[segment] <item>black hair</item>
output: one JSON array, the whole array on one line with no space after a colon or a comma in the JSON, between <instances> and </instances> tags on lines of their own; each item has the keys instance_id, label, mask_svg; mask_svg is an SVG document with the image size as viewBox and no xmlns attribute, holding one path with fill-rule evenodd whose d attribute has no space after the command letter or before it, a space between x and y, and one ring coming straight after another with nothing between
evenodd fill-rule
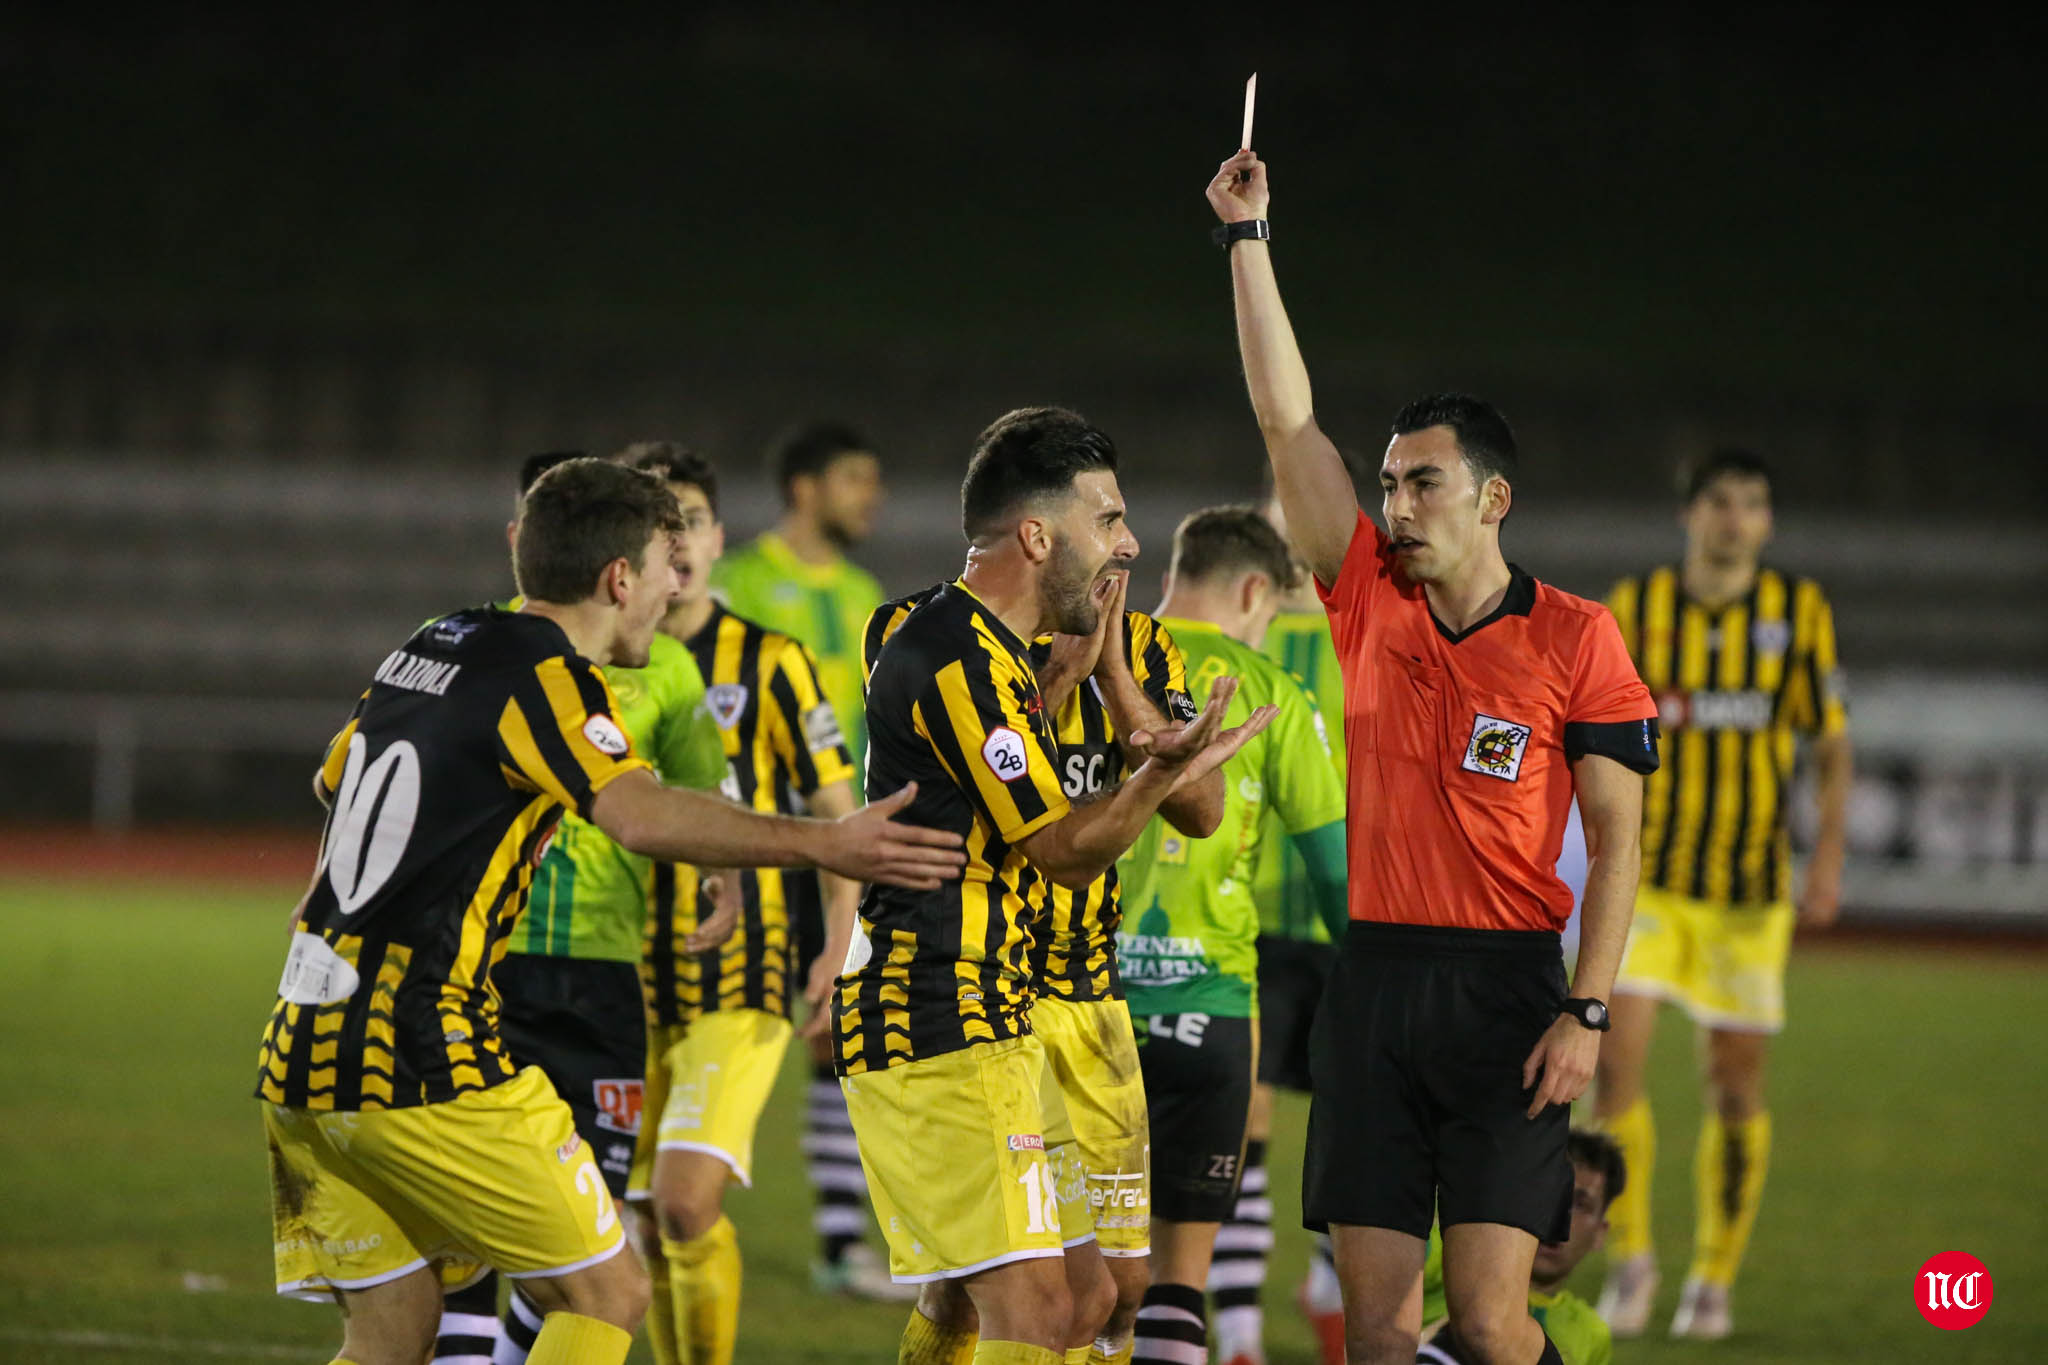
<instances>
[{"instance_id":1,"label":"black hair","mask_svg":"<svg viewBox=\"0 0 2048 1365\"><path fill-rule=\"evenodd\" d=\"M589 458L588 452L577 450L564 450L539 453L526 456L520 463L518 491L522 498L544 474L553 468L572 459Z\"/></svg>"},{"instance_id":2,"label":"black hair","mask_svg":"<svg viewBox=\"0 0 2048 1365\"><path fill-rule=\"evenodd\" d=\"M1076 477L1094 470L1116 470L1117 454L1112 438L1077 413L1060 407L1043 406L1013 410L997 419L978 435L961 491L963 531L971 544L1005 528L1027 504L1051 495L1069 494Z\"/></svg>"},{"instance_id":3,"label":"black hair","mask_svg":"<svg viewBox=\"0 0 2048 1365\"><path fill-rule=\"evenodd\" d=\"M1574 1128L1569 1131L1567 1146L1569 1159L1574 1163L1600 1172L1603 1177L1603 1209L1615 1200L1625 1188L1627 1181L1626 1162L1619 1144L1607 1134L1588 1129Z\"/></svg>"},{"instance_id":4,"label":"black hair","mask_svg":"<svg viewBox=\"0 0 2048 1365\"><path fill-rule=\"evenodd\" d=\"M515 578L521 593L535 600L563 604L579 603L591 597L606 566L622 558L640 568L646 547L657 531L678 532L683 528L678 504L658 477L608 460L580 457L561 462L542 475L523 497L514 549Z\"/></svg>"},{"instance_id":5,"label":"black hair","mask_svg":"<svg viewBox=\"0 0 2048 1365\"><path fill-rule=\"evenodd\" d=\"M791 484L796 477L821 474L840 456L871 451L872 447L866 436L848 423L836 420L821 420L807 423L785 432L775 443L771 461L785 505L791 501Z\"/></svg>"},{"instance_id":6,"label":"black hair","mask_svg":"<svg viewBox=\"0 0 2048 1365\"><path fill-rule=\"evenodd\" d=\"M654 474L667 483L680 483L694 486L702 492L714 517L719 515L718 477L715 468L707 458L699 452L680 443L668 441L635 442L620 452L618 459L634 468Z\"/></svg>"},{"instance_id":7,"label":"black hair","mask_svg":"<svg viewBox=\"0 0 2048 1365\"><path fill-rule=\"evenodd\" d=\"M1450 428L1475 483L1482 485L1491 477L1499 476L1513 485L1518 466L1517 446L1511 428L1498 410L1485 401L1463 393L1445 392L1420 398L1401 409L1393 421L1392 434L1397 437L1441 426Z\"/></svg>"},{"instance_id":8,"label":"black hair","mask_svg":"<svg viewBox=\"0 0 2048 1365\"><path fill-rule=\"evenodd\" d=\"M1749 449L1734 447L1723 447L1713 451L1704 458L1688 464L1681 469L1680 486L1682 505L1690 506L1716 479L1726 476L1761 478L1769 489L1773 483L1772 469L1762 456Z\"/></svg>"},{"instance_id":9,"label":"black hair","mask_svg":"<svg viewBox=\"0 0 2048 1365\"><path fill-rule=\"evenodd\" d=\"M1299 584L1299 572L1288 545L1273 526L1257 509L1243 504L1201 509L1184 519L1174 534L1171 572L1176 579L1207 580L1224 571L1250 570L1266 574L1277 590L1290 591Z\"/></svg>"}]
</instances>

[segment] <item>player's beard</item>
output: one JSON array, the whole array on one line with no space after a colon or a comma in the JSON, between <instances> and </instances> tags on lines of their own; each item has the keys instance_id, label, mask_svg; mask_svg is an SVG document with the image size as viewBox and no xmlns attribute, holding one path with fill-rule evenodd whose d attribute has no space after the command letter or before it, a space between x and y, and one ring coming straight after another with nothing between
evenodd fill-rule
<instances>
[{"instance_id":1,"label":"player's beard","mask_svg":"<svg viewBox=\"0 0 2048 1365\"><path fill-rule=\"evenodd\" d=\"M1042 605L1053 632L1086 636L1093 633L1099 621L1100 609L1091 592L1098 572L1085 566L1071 540L1057 535L1042 583Z\"/></svg>"}]
</instances>

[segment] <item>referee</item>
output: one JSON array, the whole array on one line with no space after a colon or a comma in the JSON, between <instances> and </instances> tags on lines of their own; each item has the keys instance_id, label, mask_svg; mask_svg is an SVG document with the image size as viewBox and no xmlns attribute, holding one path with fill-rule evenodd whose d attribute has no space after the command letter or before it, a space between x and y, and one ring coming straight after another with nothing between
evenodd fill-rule
<instances>
[{"instance_id":1,"label":"referee","mask_svg":"<svg viewBox=\"0 0 2048 1365\"><path fill-rule=\"evenodd\" d=\"M1268 246L1266 166L1246 150L1224 163L1206 191L1231 257L1242 362L1289 526L1328 612L1345 679L1350 923L1311 1042L1313 1097L1303 1180L1305 1222L1330 1228L1345 1309L1347 1352L1354 1365L1410 1365L1418 1345L1422 1275L1432 1215L1442 1222L1448 1325L1463 1360L1511 1365L1562 1359L1527 1310L1526 1294L1538 1241L1563 1241L1570 1229L1569 1105L1592 1076L1640 868L1641 774L1656 768L1655 707L1630 662L1614 619L1600 606L1538 582L1503 559L1498 532L1513 503L1514 437L1494 408L1461 394L1436 395L1402 409L1380 468L1385 531L1362 512L1339 452L1315 424L1308 376L1279 297ZM1573 795L1581 807L1590 859L1574 998L1568 998L1559 937L1573 898L1553 871Z\"/></svg>"}]
</instances>

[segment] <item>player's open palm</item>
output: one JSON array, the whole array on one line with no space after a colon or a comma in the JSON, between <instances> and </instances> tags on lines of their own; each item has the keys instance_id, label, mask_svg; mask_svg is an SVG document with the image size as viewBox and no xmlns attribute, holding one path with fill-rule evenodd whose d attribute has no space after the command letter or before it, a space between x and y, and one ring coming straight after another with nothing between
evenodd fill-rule
<instances>
[{"instance_id":1,"label":"player's open palm","mask_svg":"<svg viewBox=\"0 0 2048 1365\"><path fill-rule=\"evenodd\" d=\"M1268 217L1269 195L1266 166L1250 151L1242 150L1222 164L1205 191L1208 201L1223 223L1257 220Z\"/></svg>"},{"instance_id":2,"label":"player's open palm","mask_svg":"<svg viewBox=\"0 0 2048 1365\"><path fill-rule=\"evenodd\" d=\"M1238 679L1223 676L1211 687L1206 704L1194 721L1184 726L1133 732L1129 741L1132 747L1150 759L1178 771L1178 781L1181 785L1197 781L1232 758L1277 716L1278 708L1269 704L1255 709L1241 725L1225 730L1222 722L1238 688Z\"/></svg>"},{"instance_id":3,"label":"player's open palm","mask_svg":"<svg viewBox=\"0 0 2048 1365\"><path fill-rule=\"evenodd\" d=\"M816 865L850 879L924 890L936 889L945 881L958 877L965 867L964 839L956 833L900 822L892 818L907 807L916 794L916 783L910 783L891 796L869 804L824 826Z\"/></svg>"},{"instance_id":4,"label":"player's open palm","mask_svg":"<svg viewBox=\"0 0 2048 1365\"><path fill-rule=\"evenodd\" d=\"M721 871L702 875L699 886L712 907L711 913L700 920L684 941L685 952L696 953L722 946L730 937L737 926L744 907L744 899L739 883L739 873L735 871Z\"/></svg>"}]
</instances>

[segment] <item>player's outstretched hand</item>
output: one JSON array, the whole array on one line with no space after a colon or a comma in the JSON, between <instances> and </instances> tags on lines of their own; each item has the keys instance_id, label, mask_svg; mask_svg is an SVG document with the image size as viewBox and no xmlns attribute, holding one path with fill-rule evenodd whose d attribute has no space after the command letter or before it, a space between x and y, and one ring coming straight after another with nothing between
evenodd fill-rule
<instances>
[{"instance_id":1,"label":"player's outstretched hand","mask_svg":"<svg viewBox=\"0 0 2048 1365\"><path fill-rule=\"evenodd\" d=\"M1523 1086L1536 1088L1527 1117L1534 1120L1549 1104L1570 1104L1584 1093L1595 1071L1601 1034L1584 1026L1574 1015L1560 1014L1541 1038L1523 1065Z\"/></svg>"},{"instance_id":2,"label":"player's outstretched hand","mask_svg":"<svg viewBox=\"0 0 2048 1365\"><path fill-rule=\"evenodd\" d=\"M1218 679L1209 692L1207 704L1193 722L1184 726L1131 733L1128 743L1134 750L1176 772L1181 785L1199 780L1239 752L1248 741L1263 731L1278 714L1277 706L1267 705L1255 709L1243 724L1225 731L1221 723L1237 690L1238 679L1226 676Z\"/></svg>"},{"instance_id":3,"label":"player's outstretched hand","mask_svg":"<svg viewBox=\"0 0 2048 1365\"><path fill-rule=\"evenodd\" d=\"M705 873L700 879L700 887L709 894L713 909L684 940L684 950L689 953L697 953L722 946L734 932L743 909L744 902L736 870Z\"/></svg>"},{"instance_id":4,"label":"player's outstretched hand","mask_svg":"<svg viewBox=\"0 0 2048 1365\"><path fill-rule=\"evenodd\" d=\"M1250 150L1242 150L1222 164L1205 191L1208 201L1222 222L1229 223L1267 218L1270 198L1265 164Z\"/></svg>"},{"instance_id":5,"label":"player's outstretched hand","mask_svg":"<svg viewBox=\"0 0 2048 1365\"><path fill-rule=\"evenodd\" d=\"M924 890L936 889L945 881L958 877L965 867L964 839L955 833L898 822L890 818L907 807L916 794L916 783L910 783L891 796L869 804L822 827L824 832L815 864L850 879Z\"/></svg>"}]
</instances>

